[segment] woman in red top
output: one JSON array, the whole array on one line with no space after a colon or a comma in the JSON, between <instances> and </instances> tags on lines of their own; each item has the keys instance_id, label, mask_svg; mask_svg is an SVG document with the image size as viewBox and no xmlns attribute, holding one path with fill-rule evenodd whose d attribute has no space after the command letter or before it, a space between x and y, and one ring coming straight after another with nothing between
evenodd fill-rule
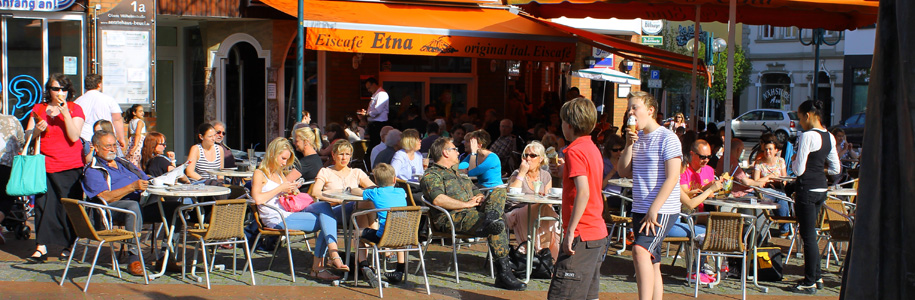
<instances>
[{"instance_id":1,"label":"woman in red top","mask_svg":"<svg viewBox=\"0 0 915 300\"><path fill-rule=\"evenodd\" d=\"M61 198L81 199L83 192L79 182L83 163L81 155L82 144L79 138L85 117L81 107L73 102L75 95L71 81L64 75L59 73L51 75L44 88L45 102L36 104L32 110L27 129L40 134L41 144L40 149L46 160L45 164L47 175L48 188L45 194L37 195L35 205L36 252L27 260L32 263L40 263L46 261L47 251L47 244L61 245L66 247L60 254L60 258L66 258L70 253L69 248L74 236L61 202ZM114 148L118 144L104 146Z\"/></svg>"}]
</instances>

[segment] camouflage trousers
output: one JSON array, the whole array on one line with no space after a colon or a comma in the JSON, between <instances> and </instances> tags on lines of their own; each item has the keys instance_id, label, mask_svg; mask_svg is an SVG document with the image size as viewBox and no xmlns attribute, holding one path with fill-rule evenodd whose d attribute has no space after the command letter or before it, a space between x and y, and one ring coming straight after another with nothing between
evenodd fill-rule
<instances>
[{"instance_id":1,"label":"camouflage trousers","mask_svg":"<svg viewBox=\"0 0 915 300\"><path fill-rule=\"evenodd\" d=\"M489 211L496 211L504 223L504 210L506 198L505 189L495 189L489 194L484 202L479 207L449 211L454 223L456 233L473 235L476 224L485 217L485 213ZM509 240L507 228L497 235L486 236L489 241L489 248L495 258L499 258L508 256L509 250ZM444 232L450 230L447 218L443 215L436 218L433 222L437 230Z\"/></svg>"}]
</instances>

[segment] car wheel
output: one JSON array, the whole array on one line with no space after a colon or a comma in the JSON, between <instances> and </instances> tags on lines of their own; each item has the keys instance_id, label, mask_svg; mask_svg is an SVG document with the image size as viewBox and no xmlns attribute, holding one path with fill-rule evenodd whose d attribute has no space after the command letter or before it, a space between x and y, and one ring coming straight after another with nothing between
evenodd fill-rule
<instances>
[{"instance_id":1,"label":"car wheel","mask_svg":"<svg viewBox=\"0 0 915 300\"><path fill-rule=\"evenodd\" d=\"M788 139L788 133L784 131L780 130L778 131L776 131L775 135L780 144L785 144Z\"/></svg>"}]
</instances>

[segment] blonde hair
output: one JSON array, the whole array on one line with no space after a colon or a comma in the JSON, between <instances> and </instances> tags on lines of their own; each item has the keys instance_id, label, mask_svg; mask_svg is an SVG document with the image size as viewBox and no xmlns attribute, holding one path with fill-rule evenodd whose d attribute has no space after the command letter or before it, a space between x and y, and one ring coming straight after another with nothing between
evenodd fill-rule
<instances>
[{"instance_id":1,"label":"blonde hair","mask_svg":"<svg viewBox=\"0 0 915 300\"><path fill-rule=\"evenodd\" d=\"M538 155L541 159L539 168L544 166L544 163L546 158L546 154L544 145L537 141L532 141L526 145L522 152L522 155L528 152L529 148L534 154Z\"/></svg>"},{"instance_id":2,"label":"blonde hair","mask_svg":"<svg viewBox=\"0 0 915 300\"><path fill-rule=\"evenodd\" d=\"M642 91L631 92L628 96L628 100L637 99L642 101L646 108L653 107L657 113L658 109L658 103L656 99L650 94L646 92ZM679 114L682 116L682 113Z\"/></svg>"},{"instance_id":3,"label":"blonde hair","mask_svg":"<svg viewBox=\"0 0 915 300\"><path fill-rule=\"evenodd\" d=\"M412 151L419 150L420 142L418 131L413 129L405 130L399 143L400 147L405 151Z\"/></svg>"},{"instance_id":4,"label":"blonde hair","mask_svg":"<svg viewBox=\"0 0 915 300\"><path fill-rule=\"evenodd\" d=\"M575 135L581 136L590 134L597 122L597 111L592 101L589 100L583 97L578 97L567 102L563 105L560 111L560 118L571 126Z\"/></svg>"},{"instance_id":5,"label":"blonde hair","mask_svg":"<svg viewBox=\"0 0 915 300\"><path fill-rule=\"evenodd\" d=\"M295 130L294 132L294 136L296 140L303 140L311 146L315 150L320 150L322 145L320 136L320 132L317 128L313 129L309 127L305 126Z\"/></svg>"},{"instance_id":6,"label":"blonde hair","mask_svg":"<svg viewBox=\"0 0 915 300\"><path fill-rule=\"evenodd\" d=\"M379 186L393 186L395 182L395 178L396 176L394 168L390 165L386 163L380 163L374 167L373 167L372 171L375 178L376 182Z\"/></svg>"},{"instance_id":7,"label":"blonde hair","mask_svg":"<svg viewBox=\"0 0 915 300\"><path fill-rule=\"evenodd\" d=\"M277 171L286 176L293 167L296 161L293 148L288 139L281 137L277 137L268 146L265 153L264 159L260 164L259 168L266 176ZM290 151L290 156L286 161L286 165L281 167L276 161L276 158L284 151Z\"/></svg>"},{"instance_id":8,"label":"blonde hair","mask_svg":"<svg viewBox=\"0 0 915 300\"><path fill-rule=\"evenodd\" d=\"M353 149L354 149L352 145L348 140L344 139L339 139L331 145L332 152L333 154L337 154L341 151L345 150L349 150L352 155Z\"/></svg>"},{"instance_id":9,"label":"blonde hair","mask_svg":"<svg viewBox=\"0 0 915 300\"><path fill-rule=\"evenodd\" d=\"M685 121L685 117L683 113L681 112L677 112L679 113L676 113L674 117L678 117L683 121Z\"/></svg>"}]
</instances>

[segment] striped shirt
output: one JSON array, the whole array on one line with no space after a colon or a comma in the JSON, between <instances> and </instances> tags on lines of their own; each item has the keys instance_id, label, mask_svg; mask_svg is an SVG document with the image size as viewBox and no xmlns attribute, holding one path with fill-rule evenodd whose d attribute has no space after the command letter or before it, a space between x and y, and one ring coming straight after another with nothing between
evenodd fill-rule
<instances>
[{"instance_id":1,"label":"striped shirt","mask_svg":"<svg viewBox=\"0 0 915 300\"><path fill-rule=\"evenodd\" d=\"M644 214L648 212L666 178L665 169L665 161L682 156L681 144L676 135L667 128L660 127L647 135L643 131L639 131L639 139L633 146L632 174L633 178L633 212ZM675 185L672 191L658 213L663 214L676 214L680 212L680 188ZM675 182L680 182L678 177Z\"/></svg>"},{"instance_id":2,"label":"striped shirt","mask_svg":"<svg viewBox=\"0 0 915 300\"><path fill-rule=\"evenodd\" d=\"M207 171L215 170L219 170L222 166L222 162L221 158L222 154L222 147L215 145L214 146L216 149L216 156L213 161L209 161L206 159L205 152L201 144L197 144L197 146L199 153L198 159L195 165L195 172L199 174L203 179L215 179L218 177L210 173Z\"/></svg>"}]
</instances>

